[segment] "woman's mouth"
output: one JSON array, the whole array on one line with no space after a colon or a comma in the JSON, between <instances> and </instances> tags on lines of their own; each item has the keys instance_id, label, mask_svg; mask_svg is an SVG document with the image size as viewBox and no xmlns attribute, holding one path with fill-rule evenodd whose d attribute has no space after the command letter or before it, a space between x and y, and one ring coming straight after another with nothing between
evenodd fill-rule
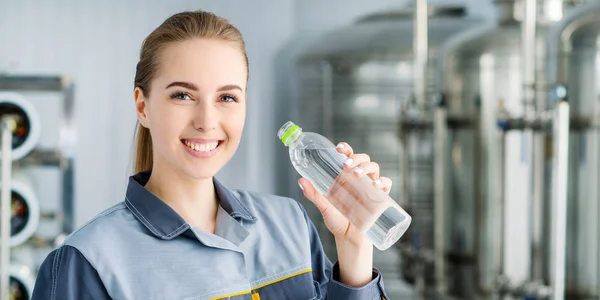
<instances>
[{"instance_id":1,"label":"woman's mouth","mask_svg":"<svg viewBox=\"0 0 600 300\"><path fill-rule=\"evenodd\" d=\"M222 140L190 139L182 139L181 141L191 155L195 157L201 158L205 158L214 156L220 148L219 147L223 142Z\"/></svg>"},{"instance_id":2,"label":"woman's mouth","mask_svg":"<svg viewBox=\"0 0 600 300\"><path fill-rule=\"evenodd\" d=\"M218 147L220 143L220 141L203 142L198 142L187 140L182 140L183 143L189 148L194 151L199 152L208 152L212 151Z\"/></svg>"}]
</instances>

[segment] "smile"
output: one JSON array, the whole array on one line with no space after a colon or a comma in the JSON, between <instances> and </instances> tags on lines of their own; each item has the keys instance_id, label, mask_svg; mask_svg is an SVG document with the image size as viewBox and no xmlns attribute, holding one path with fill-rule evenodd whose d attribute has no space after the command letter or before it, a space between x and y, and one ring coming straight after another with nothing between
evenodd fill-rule
<instances>
[{"instance_id":1,"label":"smile","mask_svg":"<svg viewBox=\"0 0 600 300\"><path fill-rule=\"evenodd\" d=\"M195 155L193 156L204 157L211 156L215 154L222 142L223 141L217 140L206 141L204 140L192 140L182 139L181 141L191 154Z\"/></svg>"}]
</instances>

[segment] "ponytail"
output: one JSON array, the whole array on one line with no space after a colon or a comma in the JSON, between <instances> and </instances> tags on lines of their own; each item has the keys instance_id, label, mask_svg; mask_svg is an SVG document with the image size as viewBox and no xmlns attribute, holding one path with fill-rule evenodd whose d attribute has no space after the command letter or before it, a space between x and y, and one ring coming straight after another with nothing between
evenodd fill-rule
<instances>
[{"instance_id":1,"label":"ponytail","mask_svg":"<svg viewBox=\"0 0 600 300\"><path fill-rule=\"evenodd\" d=\"M138 121L136 125L136 138L137 138L135 151L135 155L134 174L152 169L153 156L152 147L152 141L150 132L148 128L141 126Z\"/></svg>"}]
</instances>

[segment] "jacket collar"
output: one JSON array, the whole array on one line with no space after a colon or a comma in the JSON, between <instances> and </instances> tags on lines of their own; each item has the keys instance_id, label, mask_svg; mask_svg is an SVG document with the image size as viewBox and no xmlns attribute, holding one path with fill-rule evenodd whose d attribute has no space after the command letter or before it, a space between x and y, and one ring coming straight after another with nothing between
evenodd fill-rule
<instances>
[{"instance_id":1,"label":"jacket collar","mask_svg":"<svg viewBox=\"0 0 600 300\"><path fill-rule=\"evenodd\" d=\"M125 201L126 205L140 222L151 232L156 236L163 239L171 239L186 231L190 226L183 218L168 205L153 194L144 187L150 178L151 171L144 171L129 177ZM228 189L221 184L217 179L213 178L213 181L219 202L220 207L238 222L242 220L251 222L255 222L257 219L243 203Z\"/></svg>"}]
</instances>

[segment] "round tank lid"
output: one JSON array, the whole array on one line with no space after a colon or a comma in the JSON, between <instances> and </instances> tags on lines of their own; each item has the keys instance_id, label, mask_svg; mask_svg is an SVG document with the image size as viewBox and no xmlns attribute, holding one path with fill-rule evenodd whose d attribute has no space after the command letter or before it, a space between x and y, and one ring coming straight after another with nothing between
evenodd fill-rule
<instances>
[{"instance_id":1,"label":"round tank lid","mask_svg":"<svg viewBox=\"0 0 600 300\"><path fill-rule=\"evenodd\" d=\"M400 10L384 11L366 15L357 19L356 23L362 23L375 21L392 20L404 19L408 18L412 18L415 12L415 7L408 7ZM457 6L448 5L444 6L428 6L428 17L463 17L467 14L467 9L463 6Z\"/></svg>"}]
</instances>

